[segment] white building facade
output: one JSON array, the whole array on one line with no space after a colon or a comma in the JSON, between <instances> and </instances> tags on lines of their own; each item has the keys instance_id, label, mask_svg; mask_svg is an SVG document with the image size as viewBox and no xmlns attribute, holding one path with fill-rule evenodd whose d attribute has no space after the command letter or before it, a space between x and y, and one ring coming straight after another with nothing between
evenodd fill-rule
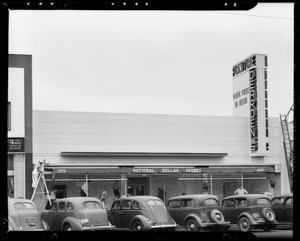
<instances>
[{"instance_id":1,"label":"white building facade","mask_svg":"<svg viewBox=\"0 0 300 241\"><path fill-rule=\"evenodd\" d=\"M112 186L115 180L120 180L120 187L121 195L158 195L158 188L165 190L165 200L176 195L202 193L215 194L221 198L232 194L238 185L242 184L249 193L268 193L275 195L286 191L289 183L285 181L282 163L284 159L279 118L269 118L269 148L268 155L260 156L252 156L248 117L191 116L169 115L97 113L74 112L33 111L33 158L35 163L41 159L46 159L49 164L47 179L50 186L60 190L60 196L79 196L80 187L87 179L92 181L89 185L89 195L98 197L102 191L108 191L111 203L114 197Z\"/></svg>"}]
</instances>

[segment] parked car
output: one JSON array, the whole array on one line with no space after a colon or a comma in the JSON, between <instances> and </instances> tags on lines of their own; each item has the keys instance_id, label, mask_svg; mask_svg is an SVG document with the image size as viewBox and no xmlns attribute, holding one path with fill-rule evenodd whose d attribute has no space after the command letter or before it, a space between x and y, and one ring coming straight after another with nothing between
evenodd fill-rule
<instances>
[{"instance_id":1,"label":"parked car","mask_svg":"<svg viewBox=\"0 0 300 241\"><path fill-rule=\"evenodd\" d=\"M161 230L174 231L176 227L176 223L170 215L161 199L157 197L151 196L130 196L128 197L120 198L113 202L112 206L110 210L108 210L110 222L118 228L124 228L135 231L154 230Z\"/></svg>"},{"instance_id":2,"label":"parked car","mask_svg":"<svg viewBox=\"0 0 300 241\"><path fill-rule=\"evenodd\" d=\"M246 194L242 195L236 195L225 197L222 201L221 210L226 220L230 221L233 224L237 224L242 232L249 232L253 228L263 229L265 231L269 231L275 228L278 223L275 219L275 214L271 207L270 203L271 199L269 196L260 194Z\"/></svg>"},{"instance_id":3,"label":"parked car","mask_svg":"<svg viewBox=\"0 0 300 241\"><path fill-rule=\"evenodd\" d=\"M230 223L225 221L223 216L220 210L218 197L214 195L197 194L195 195L184 195L170 198L167 203L168 210L170 214L178 225L185 227L184 228L189 231L198 231L202 229L204 230L206 229L212 231L225 231L230 227Z\"/></svg>"},{"instance_id":4,"label":"parked car","mask_svg":"<svg viewBox=\"0 0 300 241\"><path fill-rule=\"evenodd\" d=\"M111 230L113 227L108 220L106 210L102 210L99 199L91 197L70 197L68 198L56 199L52 204L50 210L42 211L42 218L49 226L51 230L59 230L70 231L74 230L78 231L95 230Z\"/></svg>"},{"instance_id":5,"label":"parked car","mask_svg":"<svg viewBox=\"0 0 300 241\"><path fill-rule=\"evenodd\" d=\"M272 208L276 216L276 221L281 225L291 225L292 228L293 226L293 195L291 194L281 194L283 195L276 196L272 198L271 203Z\"/></svg>"},{"instance_id":6,"label":"parked car","mask_svg":"<svg viewBox=\"0 0 300 241\"><path fill-rule=\"evenodd\" d=\"M44 231L48 230L48 227L45 222L41 219L41 215L38 211L36 206L34 202L30 200L21 198L10 198L9 196L8 201L8 230L19 231Z\"/></svg>"}]
</instances>

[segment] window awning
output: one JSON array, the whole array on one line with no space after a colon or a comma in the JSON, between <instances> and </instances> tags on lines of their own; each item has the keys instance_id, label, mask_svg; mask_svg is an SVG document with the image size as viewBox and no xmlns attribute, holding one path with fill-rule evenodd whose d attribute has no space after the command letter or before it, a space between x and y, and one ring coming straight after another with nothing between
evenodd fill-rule
<instances>
[{"instance_id":1,"label":"window awning","mask_svg":"<svg viewBox=\"0 0 300 241\"><path fill-rule=\"evenodd\" d=\"M226 153L179 153L171 152L173 153L165 152L61 152L61 156L93 156L98 157L96 156L103 157L109 157L107 156L113 157L120 156L129 157L127 156L134 157L214 157L218 158L223 157L229 155Z\"/></svg>"}]
</instances>

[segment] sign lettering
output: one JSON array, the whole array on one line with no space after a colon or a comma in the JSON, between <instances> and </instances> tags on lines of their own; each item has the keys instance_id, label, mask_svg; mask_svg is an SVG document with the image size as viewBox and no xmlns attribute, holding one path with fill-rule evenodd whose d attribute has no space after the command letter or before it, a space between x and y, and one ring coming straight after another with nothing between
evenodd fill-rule
<instances>
[{"instance_id":1,"label":"sign lettering","mask_svg":"<svg viewBox=\"0 0 300 241\"><path fill-rule=\"evenodd\" d=\"M250 120L250 126L251 146L251 150L253 151L257 151L258 149L258 126L257 107L257 85L256 72L256 68L252 69L251 69L249 73L250 75Z\"/></svg>"},{"instance_id":2,"label":"sign lettering","mask_svg":"<svg viewBox=\"0 0 300 241\"><path fill-rule=\"evenodd\" d=\"M24 138L8 138L8 152L24 152Z\"/></svg>"},{"instance_id":3,"label":"sign lettering","mask_svg":"<svg viewBox=\"0 0 300 241\"><path fill-rule=\"evenodd\" d=\"M238 64L233 67L233 77L237 75L254 66L256 66L256 56L254 55L250 57L242 62Z\"/></svg>"}]
</instances>

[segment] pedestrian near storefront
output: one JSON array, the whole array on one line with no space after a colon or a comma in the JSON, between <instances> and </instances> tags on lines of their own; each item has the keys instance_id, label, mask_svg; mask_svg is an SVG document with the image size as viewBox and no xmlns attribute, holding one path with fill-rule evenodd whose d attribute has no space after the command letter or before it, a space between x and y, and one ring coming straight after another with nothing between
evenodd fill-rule
<instances>
[{"instance_id":1,"label":"pedestrian near storefront","mask_svg":"<svg viewBox=\"0 0 300 241\"><path fill-rule=\"evenodd\" d=\"M159 187L158 190L158 196L161 200L165 201L165 198L166 192L164 192L164 190Z\"/></svg>"},{"instance_id":2,"label":"pedestrian near storefront","mask_svg":"<svg viewBox=\"0 0 300 241\"><path fill-rule=\"evenodd\" d=\"M107 196L108 196L106 191L104 191L100 194L102 195L99 197L101 205L101 208L104 210L108 209L107 202Z\"/></svg>"},{"instance_id":3,"label":"pedestrian near storefront","mask_svg":"<svg viewBox=\"0 0 300 241\"><path fill-rule=\"evenodd\" d=\"M241 185L235 190L234 194L239 195L247 194L248 192L244 189L242 185Z\"/></svg>"},{"instance_id":4,"label":"pedestrian near storefront","mask_svg":"<svg viewBox=\"0 0 300 241\"><path fill-rule=\"evenodd\" d=\"M120 193L119 189L120 189L119 185L119 181L117 180L116 180L113 185L112 187L115 198L116 199L120 198Z\"/></svg>"},{"instance_id":5,"label":"pedestrian near storefront","mask_svg":"<svg viewBox=\"0 0 300 241\"><path fill-rule=\"evenodd\" d=\"M88 193L88 183L92 182L90 181L92 180L88 180L88 182L84 182L82 186L81 187L80 192L80 196L84 197L88 197L89 196Z\"/></svg>"}]
</instances>

